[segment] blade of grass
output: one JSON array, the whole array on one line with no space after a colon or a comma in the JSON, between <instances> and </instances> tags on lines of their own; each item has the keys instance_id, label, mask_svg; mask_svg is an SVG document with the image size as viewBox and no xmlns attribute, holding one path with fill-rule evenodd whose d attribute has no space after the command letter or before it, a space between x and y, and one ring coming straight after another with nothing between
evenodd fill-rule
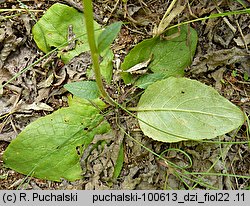
<instances>
[{"instance_id":1,"label":"blade of grass","mask_svg":"<svg viewBox=\"0 0 250 206\"><path fill-rule=\"evenodd\" d=\"M205 182L202 182L202 178L197 176L194 174L190 173L184 169L184 168L177 165L170 161L158 154L153 151L145 146L140 142L127 133L118 123L117 125L124 133L128 137L133 141L138 144L143 148L157 157L162 160L166 163L167 163L168 167L170 167L176 171L174 172L176 172L184 178L185 178L191 181L192 182L197 183L201 185L205 186L211 189L219 189ZM192 176L192 178L191 178L185 175L187 174ZM176 170L179 169L180 171L180 172Z\"/></svg>"},{"instance_id":2,"label":"blade of grass","mask_svg":"<svg viewBox=\"0 0 250 206\"><path fill-rule=\"evenodd\" d=\"M213 14L209 16L204 17L191 20L179 23L169 27L163 32L165 32L171 29L178 27L182 25L188 24L199 21L203 21L209 19L217 18L222 17L233 15L244 14L250 13L250 9L249 8L247 9L239 10L235 11L225 12L221 13Z\"/></svg>"}]
</instances>

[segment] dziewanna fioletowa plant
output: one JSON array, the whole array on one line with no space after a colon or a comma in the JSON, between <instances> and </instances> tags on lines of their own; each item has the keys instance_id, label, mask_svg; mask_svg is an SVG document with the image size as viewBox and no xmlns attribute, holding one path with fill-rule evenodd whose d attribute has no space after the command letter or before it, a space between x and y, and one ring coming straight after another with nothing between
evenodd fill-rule
<instances>
[{"instance_id":1,"label":"dziewanna fioletowa plant","mask_svg":"<svg viewBox=\"0 0 250 206\"><path fill-rule=\"evenodd\" d=\"M92 141L95 135L110 132L110 125L100 113L100 109L105 109L108 105L121 108L133 115L131 112L136 112L140 127L145 135L155 140L169 143L190 140L198 141L204 139L211 139L231 131L243 124L244 116L241 110L219 94L212 88L197 81L184 78L184 68L190 65L196 49L197 39L197 32L186 24L181 24L176 27L168 27L173 18L183 11L184 6L179 5L175 6L176 0L171 3L159 26L154 29L154 36L136 45L125 58L121 66L121 76L126 84L131 83L140 88L145 89L136 107L126 109L124 105L120 105L109 96L104 87L104 80L108 85L112 79L112 64L113 54L109 45L114 41L122 25L121 21L114 23L102 30L98 24L93 20L93 10L91 0L83 0L85 17L75 9L60 3L53 4L32 29L34 39L39 49L46 53L51 52L53 48L57 48L58 56L67 64L72 58L90 50L92 59L92 65L96 81L85 81L66 84L65 88L73 94L73 98L69 97L69 107L60 109L31 123L11 143L6 150L3 157L5 166L27 175L44 179L59 181L63 178L72 181L81 178L82 171L79 161L84 151ZM140 75L133 73L140 71L143 67L151 71ZM119 175L122 164L117 165L115 178ZM71 28L75 37L69 40L69 28ZM72 41L74 44L73 48L65 49ZM123 151L121 146L120 156L122 161ZM105 102L100 99L100 96L104 98ZM98 62L102 56L102 61Z\"/></svg>"}]
</instances>

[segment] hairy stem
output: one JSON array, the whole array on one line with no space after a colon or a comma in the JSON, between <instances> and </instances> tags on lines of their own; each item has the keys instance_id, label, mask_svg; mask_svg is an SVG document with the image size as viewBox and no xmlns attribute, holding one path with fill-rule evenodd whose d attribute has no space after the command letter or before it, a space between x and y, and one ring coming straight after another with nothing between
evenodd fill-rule
<instances>
[{"instance_id":1,"label":"hairy stem","mask_svg":"<svg viewBox=\"0 0 250 206\"><path fill-rule=\"evenodd\" d=\"M96 81L99 90L103 98L111 105L115 105L114 102L114 101L108 94L105 90L104 87L100 71L99 58L99 53L96 45L94 32L94 28L93 11L92 0L82 0L83 5L84 9L85 22L86 26L88 41L91 53L91 54Z\"/></svg>"}]
</instances>

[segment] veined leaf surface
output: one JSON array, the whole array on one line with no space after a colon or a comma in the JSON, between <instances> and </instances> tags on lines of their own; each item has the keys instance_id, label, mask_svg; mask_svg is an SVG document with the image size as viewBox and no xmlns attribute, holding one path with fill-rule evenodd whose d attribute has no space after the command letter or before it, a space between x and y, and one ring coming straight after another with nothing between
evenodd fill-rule
<instances>
[{"instance_id":1,"label":"veined leaf surface","mask_svg":"<svg viewBox=\"0 0 250 206\"><path fill-rule=\"evenodd\" d=\"M179 77L184 75L184 69L189 66L195 53L198 38L197 33L193 28L184 25L180 27L180 31L176 28L169 30L166 34L166 36L160 37L159 36L149 39L147 39L136 45L129 53L125 58L123 63L121 66L122 70L125 71L137 64L148 60L152 55L153 57L148 67L151 71L155 73L159 73L165 76L165 78L170 76ZM122 76L125 83L131 83L133 78L129 73L123 71ZM171 35L176 36L171 38ZM168 37L170 39L164 39Z\"/></svg>"},{"instance_id":2,"label":"veined leaf surface","mask_svg":"<svg viewBox=\"0 0 250 206\"><path fill-rule=\"evenodd\" d=\"M89 48L87 36L87 32L85 26L85 19L82 13L73 8L61 3L56 3L51 6L33 27L32 32L35 41L39 49L46 53L50 51L55 48L58 48L58 56L65 62L63 63L68 63L72 58L77 56L84 52L89 51ZM103 59L101 63L101 73L105 80L110 84L112 77L112 66L113 54L110 48L104 49L111 40L109 38L101 40L102 50L101 55ZM94 21L95 37L98 37L101 32L100 27L98 23ZM72 49L67 45L67 40L75 43ZM75 39L69 39L69 34L75 36Z\"/></svg>"},{"instance_id":3,"label":"veined leaf surface","mask_svg":"<svg viewBox=\"0 0 250 206\"><path fill-rule=\"evenodd\" d=\"M64 84L64 88L65 88L74 95L81 98L85 99L89 99L90 100L95 99L101 96L100 95L97 85L95 81L81 81L79 82L72 82L65 85Z\"/></svg>"},{"instance_id":4,"label":"veined leaf surface","mask_svg":"<svg viewBox=\"0 0 250 206\"><path fill-rule=\"evenodd\" d=\"M109 124L104 120L103 116L99 114L99 110L92 106L85 104L80 104L79 99L76 102L72 102L70 107L60 109L54 113L38 119L30 124L19 134L17 138L12 141L6 150L3 156L4 163L6 167L13 169L20 173L38 178L59 181L63 178L72 181L82 178L81 177L82 170L79 161L82 155L77 153L77 147L86 147L92 140L96 134L102 134L108 132L110 128Z\"/></svg>"},{"instance_id":5,"label":"veined leaf surface","mask_svg":"<svg viewBox=\"0 0 250 206\"><path fill-rule=\"evenodd\" d=\"M244 120L244 115L240 109L219 94L216 90L197 81L184 78L177 78L172 77L156 82L149 86L141 97L138 106L135 110L138 111L139 124L144 134L156 140L164 142L176 142L184 140L197 140L214 138L225 133L229 132L243 124Z\"/></svg>"},{"instance_id":6,"label":"veined leaf surface","mask_svg":"<svg viewBox=\"0 0 250 206\"><path fill-rule=\"evenodd\" d=\"M86 32L85 24L85 20L82 13L73 8L63 4L59 3L55 3L50 7L42 17L34 26L32 29L33 36L35 41L37 45L43 52L47 53L53 49L60 46L68 41L69 29L70 25L72 27L72 31L76 38L75 41L75 47L67 51L59 51L59 54L65 63L69 62L73 57L77 56L81 53L89 50L88 42ZM100 34L100 27L95 21L94 24L96 31L97 29L96 35ZM59 50L63 50L66 46L65 45Z\"/></svg>"}]
</instances>

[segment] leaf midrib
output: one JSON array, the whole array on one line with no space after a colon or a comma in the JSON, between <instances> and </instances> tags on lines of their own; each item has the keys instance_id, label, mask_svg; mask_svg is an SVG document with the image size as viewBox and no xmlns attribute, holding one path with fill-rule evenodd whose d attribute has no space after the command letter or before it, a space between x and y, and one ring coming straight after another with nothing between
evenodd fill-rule
<instances>
[{"instance_id":1,"label":"leaf midrib","mask_svg":"<svg viewBox=\"0 0 250 206\"><path fill-rule=\"evenodd\" d=\"M194 110L183 109L167 108L142 108L138 107L140 108L133 108L133 111L142 112L149 112L158 111L175 112L192 113L206 115L217 117L228 118L238 119L237 117L221 115L207 112Z\"/></svg>"}]
</instances>

